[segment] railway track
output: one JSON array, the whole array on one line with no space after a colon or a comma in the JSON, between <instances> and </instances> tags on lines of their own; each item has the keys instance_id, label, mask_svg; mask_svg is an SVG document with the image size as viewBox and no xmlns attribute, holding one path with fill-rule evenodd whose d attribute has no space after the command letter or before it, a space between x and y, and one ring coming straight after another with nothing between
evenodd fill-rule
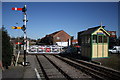
<instances>
[{"instance_id":1,"label":"railway track","mask_svg":"<svg viewBox=\"0 0 120 80\"><path fill-rule=\"evenodd\" d=\"M47 56L43 55L44 59L46 58L46 59L48 62L45 63L49 63L48 65L49 65L50 68L52 68L50 67L50 64L52 67L54 67L53 72L51 72L49 73L49 71L51 71L50 69L48 72L45 68L46 68L45 65L42 63L42 61L40 61L40 57L36 55L37 60L43 73L44 77L45 80L51 80L52 79L53 80L53 79L58 79L58 78L61 78L62 80L74 80L61 69L53 62ZM53 77L51 77L52 75ZM58 74L58 73L60 73ZM52 65L51 64L52 64ZM47 65L46 65L47 66ZM56 71L56 72L55 72ZM54 74L55 73L55 74Z\"/></svg>"},{"instance_id":2,"label":"railway track","mask_svg":"<svg viewBox=\"0 0 120 80\"><path fill-rule=\"evenodd\" d=\"M78 69L81 70L87 74L98 80L98 79L101 80L119 80L120 78L120 72L110 69L103 67L99 65L97 65L87 62L81 60L77 60L69 57L65 58L58 56L54 55L55 57L63 61L72 66L73 66Z\"/></svg>"},{"instance_id":3,"label":"railway track","mask_svg":"<svg viewBox=\"0 0 120 80\"><path fill-rule=\"evenodd\" d=\"M91 79L91 77L81 72L81 74L79 70L75 69L73 69L75 68L71 66L59 59L51 55L36 55L37 60L40 67L44 76L44 78L45 80L49 80L53 79L51 80L55 79L68 80L73 80L80 79L84 80L85 78L85 80L89 78L89 79L93 80L95 79ZM47 67L48 66L50 67ZM52 76L54 77L51 77ZM57 77L58 76L60 77Z\"/></svg>"},{"instance_id":4,"label":"railway track","mask_svg":"<svg viewBox=\"0 0 120 80\"><path fill-rule=\"evenodd\" d=\"M116 79L120 79L120 71L119 71L109 68L99 65L94 64L89 62L84 61L75 59L70 57L67 57L67 58L79 63L80 63L87 66L99 71L103 72L109 75L110 77L111 75L114 76L114 80L116 77Z\"/></svg>"}]
</instances>

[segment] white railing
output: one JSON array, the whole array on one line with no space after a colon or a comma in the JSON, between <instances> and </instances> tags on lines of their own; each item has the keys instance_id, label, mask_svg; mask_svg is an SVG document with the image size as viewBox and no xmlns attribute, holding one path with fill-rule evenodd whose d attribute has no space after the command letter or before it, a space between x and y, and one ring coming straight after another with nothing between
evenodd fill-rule
<instances>
[{"instance_id":1,"label":"white railing","mask_svg":"<svg viewBox=\"0 0 120 80\"><path fill-rule=\"evenodd\" d=\"M62 47L54 45L46 45L42 46L34 45L35 46L30 46L28 50L28 53L60 53L62 51Z\"/></svg>"}]
</instances>

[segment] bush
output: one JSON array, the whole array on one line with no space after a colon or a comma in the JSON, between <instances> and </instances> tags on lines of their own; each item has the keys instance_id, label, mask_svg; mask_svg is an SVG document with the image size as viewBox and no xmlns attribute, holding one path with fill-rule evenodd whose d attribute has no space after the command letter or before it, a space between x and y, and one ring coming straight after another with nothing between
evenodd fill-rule
<instances>
[{"instance_id":1,"label":"bush","mask_svg":"<svg viewBox=\"0 0 120 80\"><path fill-rule=\"evenodd\" d=\"M13 47L10 43L10 37L7 32L7 31L3 26L2 29L2 59L3 67L9 68L7 67L11 65L11 63L13 52Z\"/></svg>"}]
</instances>

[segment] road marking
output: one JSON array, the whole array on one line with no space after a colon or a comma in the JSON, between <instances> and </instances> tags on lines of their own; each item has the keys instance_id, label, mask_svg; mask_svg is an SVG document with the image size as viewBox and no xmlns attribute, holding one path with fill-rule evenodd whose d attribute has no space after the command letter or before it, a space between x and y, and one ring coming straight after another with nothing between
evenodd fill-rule
<instances>
[{"instance_id":1,"label":"road marking","mask_svg":"<svg viewBox=\"0 0 120 80\"><path fill-rule=\"evenodd\" d=\"M35 70L38 80L41 80L41 78L36 68L33 70Z\"/></svg>"}]
</instances>

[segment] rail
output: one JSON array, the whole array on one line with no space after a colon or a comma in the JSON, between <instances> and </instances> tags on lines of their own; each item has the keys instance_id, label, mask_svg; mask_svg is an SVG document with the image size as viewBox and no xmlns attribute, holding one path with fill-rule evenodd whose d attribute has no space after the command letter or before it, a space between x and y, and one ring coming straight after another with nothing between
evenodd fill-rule
<instances>
[{"instance_id":1,"label":"rail","mask_svg":"<svg viewBox=\"0 0 120 80\"><path fill-rule=\"evenodd\" d=\"M93 68L97 66L92 65L91 67L89 63L81 62L78 63L78 62L76 62L74 60L71 59L68 59L68 58L63 58L64 57L56 56L56 55L54 55L56 58L59 58L61 60L65 62L68 64L76 68L76 69L82 70L83 72L87 73L88 75L91 75L94 78L98 80L105 80L106 78L107 80L119 80L120 79L120 76L113 73L110 73L111 70L110 69L105 69L100 67L100 66L99 69L96 68ZM89 66L88 65L89 65ZM94 66L94 67L93 66ZM117 72L116 73L117 73ZM118 74L119 74L119 73Z\"/></svg>"},{"instance_id":2,"label":"rail","mask_svg":"<svg viewBox=\"0 0 120 80\"><path fill-rule=\"evenodd\" d=\"M44 57L46 57L49 62L57 69L58 69L58 71L62 73L66 78L66 79L70 80L74 80L60 68L58 67L60 66L58 66L52 61L47 57L44 55Z\"/></svg>"},{"instance_id":3,"label":"rail","mask_svg":"<svg viewBox=\"0 0 120 80\"><path fill-rule=\"evenodd\" d=\"M47 56L43 55L55 68L63 75L64 75L65 79L70 80L74 80L60 68L59 69L59 65L58 67L52 60L50 60ZM45 80L49 80L52 79L48 77L50 76L48 76L46 71L45 71L44 67L41 63L38 57L38 55L36 55L36 57L41 69L45 78Z\"/></svg>"},{"instance_id":4,"label":"rail","mask_svg":"<svg viewBox=\"0 0 120 80\"><path fill-rule=\"evenodd\" d=\"M88 62L82 60L78 60L70 57L67 57L67 58L79 63L85 65L94 69L105 73L105 74L109 74L111 76L112 75L118 79L120 78L120 71L119 71L109 68L99 65L98 65Z\"/></svg>"}]
</instances>

